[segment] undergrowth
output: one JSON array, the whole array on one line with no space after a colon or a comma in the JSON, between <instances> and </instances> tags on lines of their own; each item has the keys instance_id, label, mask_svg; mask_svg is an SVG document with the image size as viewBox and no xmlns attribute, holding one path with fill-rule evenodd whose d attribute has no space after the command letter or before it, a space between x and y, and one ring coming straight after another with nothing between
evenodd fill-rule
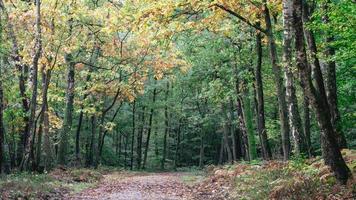
<instances>
[{"instance_id":1,"label":"undergrowth","mask_svg":"<svg viewBox=\"0 0 356 200\"><path fill-rule=\"evenodd\" d=\"M72 169L56 169L49 173L40 174L24 172L20 173L16 173L4 176L0 178L0 199L63 199L65 194L72 193L76 193L93 186L102 178L102 170L97 171L89 169Z\"/></svg>"}]
</instances>

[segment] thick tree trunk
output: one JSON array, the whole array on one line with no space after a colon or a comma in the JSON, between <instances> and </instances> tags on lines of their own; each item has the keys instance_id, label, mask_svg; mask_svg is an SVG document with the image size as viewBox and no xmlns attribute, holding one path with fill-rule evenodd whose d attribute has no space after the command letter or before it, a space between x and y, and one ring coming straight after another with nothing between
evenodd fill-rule
<instances>
[{"instance_id":1,"label":"thick tree trunk","mask_svg":"<svg viewBox=\"0 0 356 200\"><path fill-rule=\"evenodd\" d=\"M22 170L29 167L30 157L30 152L31 152L33 148L32 141L34 137L36 130L36 122L35 117L36 119L37 97L37 90L38 86L37 82L38 72L38 63L41 56L42 50L41 26L41 18L40 11L41 7L41 2L40 0L36 0L36 28L35 39L34 54L32 62L32 69L33 73L31 83L32 83L31 87L32 93L30 107L30 114L29 118L28 125L29 126L27 134L29 137L26 142L25 149L23 157L23 159L21 162L20 169Z\"/></svg>"},{"instance_id":2,"label":"thick tree trunk","mask_svg":"<svg viewBox=\"0 0 356 200\"><path fill-rule=\"evenodd\" d=\"M204 151L205 153L204 149L205 150L204 140L204 136L202 135L200 138L200 144L199 159L199 168L203 168L204 164L205 155Z\"/></svg>"},{"instance_id":3,"label":"thick tree trunk","mask_svg":"<svg viewBox=\"0 0 356 200\"><path fill-rule=\"evenodd\" d=\"M248 147L248 139L246 126L243 112L241 99L240 94L240 88L238 77L236 77L235 90L236 90L237 102L237 112L239 127L239 132L240 130L242 141L241 139L242 146L241 144L242 149L241 151L243 155L242 156L246 159L244 160L249 160Z\"/></svg>"},{"instance_id":4,"label":"thick tree trunk","mask_svg":"<svg viewBox=\"0 0 356 200\"><path fill-rule=\"evenodd\" d=\"M235 127L233 123L234 118L233 107L234 109L233 101L234 100L230 99L229 110L228 122L229 126L230 134L232 142L232 154L234 162L236 159L237 161L237 152L236 154L237 149L235 133Z\"/></svg>"},{"instance_id":5,"label":"thick tree trunk","mask_svg":"<svg viewBox=\"0 0 356 200\"><path fill-rule=\"evenodd\" d=\"M135 133L136 125L135 127L136 118L135 120L136 112L136 100L134 100L132 106L132 127L131 144L131 154L130 158L131 156L130 165L130 169L133 170L134 158L134 147Z\"/></svg>"},{"instance_id":6,"label":"thick tree trunk","mask_svg":"<svg viewBox=\"0 0 356 200\"><path fill-rule=\"evenodd\" d=\"M243 96L244 96L243 101L243 106L242 106L247 133L248 141L248 147L249 159L252 160L256 159L257 157L257 153L256 144L253 126L253 119L251 105L249 88L245 88Z\"/></svg>"},{"instance_id":7,"label":"thick tree trunk","mask_svg":"<svg viewBox=\"0 0 356 200\"><path fill-rule=\"evenodd\" d=\"M327 59L326 64L326 73L325 82L326 92L328 103L330 108L331 116L331 121L334 128L337 134L337 138L338 142L340 148L347 148L347 144L345 136L340 125L340 114L338 108L337 95L336 72L336 62L332 59L335 55L335 50L331 43L335 40L333 35L327 30L325 40L326 44L326 48L324 53ZM329 10L328 4L332 1L328 0L323 6L324 12L327 13L323 16L323 20L325 24L329 23L328 9Z\"/></svg>"},{"instance_id":8,"label":"thick tree trunk","mask_svg":"<svg viewBox=\"0 0 356 200\"><path fill-rule=\"evenodd\" d=\"M233 162L233 157L229 141L228 132L229 134L229 127L227 122L222 122L224 123L223 126L223 140L225 149L227 153L228 162L231 163ZM225 108L224 110L226 111Z\"/></svg>"},{"instance_id":9,"label":"thick tree trunk","mask_svg":"<svg viewBox=\"0 0 356 200\"><path fill-rule=\"evenodd\" d=\"M272 155L271 156L271 151L268 140L267 133L265 126L264 102L263 85L261 67L262 69L262 49L261 34L259 31L256 35L256 42L257 60L255 74L256 86L257 108L257 115L258 133L259 133L262 151L263 159L267 160L271 159Z\"/></svg>"},{"instance_id":10,"label":"thick tree trunk","mask_svg":"<svg viewBox=\"0 0 356 200\"><path fill-rule=\"evenodd\" d=\"M337 136L335 131L331 123L332 118L331 117L330 110L325 90L324 85L322 74L320 68L315 67L315 72L316 89L314 86L310 77L311 70L308 64L306 52L304 45L304 41L302 17L302 0L290 0L293 1L294 13L294 23L296 43L296 53L297 67L298 67L301 79L302 87L305 87L308 96L311 101L311 105L314 107L318 123L321 130L322 138L323 138L322 142L323 156L326 164L330 166L332 170L335 174L337 179L340 183L345 184L351 175L351 173L344 160L339 149L337 141Z\"/></svg>"},{"instance_id":11,"label":"thick tree trunk","mask_svg":"<svg viewBox=\"0 0 356 200\"><path fill-rule=\"evenodd\" d=\"M95 140L96 126L96 117L93 115L90 120L91 128L90 140L89 149L88 157L86 166L93 166L94 164L95 145Z\"/></svg>"},{"instance_id":12,"label":"thick tree trunk","mask_svg":"<svg viewBox=\"0 0 356 200\"><path fill-rule=\"evenodd\" d=\"M154 106L156 100L157 90L158 89L154 88L152 96L152 103L150 111L149 120L148 128L147 132L147 136L146 140L145 147L144 157L143 164L142 168L145 169L147 161L147 157L149 148L150 137L152 129L153 122Z\"/></svg>"},{"instance_id":13,"label":"thick tree trunk","mask_svg":"<svg viewBox=\"0 0 356 200\"><path fill-rule=\"evenodd\" d=\"M304 124L303 128L304 127L305 140L307 152L309 157L312 157L312 147L311 142L310 125L310 114L309 103L309 99L304 88L303 89L303 112L304 116L303 118Z\"/></svg>"},{"instance_id":14,"label":"thick tree trunk","mask_svg":"<svg viewBox=\"0 0 356 200\"><path fill-rule=\"evenodd\" d=\"M39 128L37 132L37 140L35 144L36 144L36 148L35 152L36 152L34 163L34 170L40 170L41 161L42 151L42 145L43 129L42 120L41 120ZM42 113L40 117L42 118Z\"/></svg>"},{"instance_id":15,"label":"thick tree trunk","mask_svg":"<svg viewBox=\"0 0 356 200\"><path fill-rule=\"evenodd\" d=\"M3 120L4 103L3 87L2 82L3 74L2 76L2 71L3 65L2 58L0 58L1 59L0 62L0 175L3 171L4 161L4 154L5 154L4 150L4 146L5 132ZM0 40L1 42L2 36L1 38L2 34L1 17L0 18L0 38L1 36Z\"/></svg>"},{"instance_id":16,"label":"thick tree trunk","mask_svg":"<svg viewBox=\"0 0 356 200\"><path fill-rule=\"evenodd\" d=\"M84 114L81 110L80 112L78 122L77 131L76 129L75 145L75 156L77 161L81 160L80 159L80 134L82 125L83 117ZM80 108L83 109L83 107Z\"/></svg>"},{"instance_id":17,"label":"thick tree trunk","mask_svg":"<svg viewBox=\"0 0 356 200\"><path fill-rule=\"evenodd\" d=\"M80 107L80 111L77 128L76 132L75 149L75 153L77 161L80 161L80 136L83 118L84 112L83 113L84 105L81 105ZM92 52L89 64L94 64L96 61L98 57L100 50L100 48L99 47L95 47ZM91 74L93 70L93 67L89 65L89 71L88 75L86 77L86 82L89 82L91 78ZM88 97L89 93L86 93L83 97L82 101L83 101ZM87 90L87 84L84 89L85 90Z\"/></svg>"},{"instance_id":18,"label":"thick tree trunk","mask_svg":"<svg viewBox=\"0 0 356 200\"><path fill-rule=\"evenodd\" d=\"M128 146L128 142L129 134L126 133L125 136L124 152L124 167L126 170L127 166L127 158Z\"/></svg>"},{"instance_id":19,"label":"thick tree trunk","mask_svg":"<svg viewBox=\"0 0 356 200\"><path fill-rule=\"evenodd\" d=\"M67 66L67 80L66 99L65 112L63 124L63 128L61 132L61 136L59 146L58 164L65 165L67 161L67 154L69 145L68 144L68 136L71 132L72 126L72 117L74 98L74 94L75 86L74 88L75 80L74 78L75 74L75 64L73 60L73 58L71 54L67 54L65 57L66 62Z\"/></svg>"},{"instance_id":20,"label":"thick tree trunk","mask_svg":"<svg viewBox=\"0 0 356 200\"><path fill-rule=\"evenodd\" d=\"M305 140L302 128L301 120L298 108L298 104L296 94L294 83L294 77L292 71L293 71L292 52L293 30L292 32L293 14L293 6L292 2L288 0L283 0L283 25L284 29L283 36L283 62L285 71L286 83L286 94L288 107L289 117L289 124L292 135L294 146L294 150L297 155L299 155L306 152L304 140Z\"/></svg>"},{"instance_id":21,"label":"thick tree trunk","mask_svg":"<svg viewBox=\"0 0 356 200\"><path fill-rule=\"evenodd\" d=\"M43 124L42 124L44 139L43 145L44 153L44 164L45 170L50 170L53 165L52 161L53 161L51 145L49 131L49 124L48 103L48 99L47 97L48 93L48 89L51 77L51 70L45 70L43 66L43 68L41 73L42 75L42 119L41 119Z\"/></svg>"},{"instance_id":22,"label":"thick tree trunk","mask_svg":"<svg viewBox=\"0 0 356 200\"><path fill-rule=\"evenodd\" d=\"M312 61L312 67L314 74L318 74L319 72L321 75L321 67L319 59L317 55L318 51L317 52L317 47L314 35L312 31L307 28L304 28L304 35L306 39L308 48L311 53L310 54ZM309 16L310 16L308 4L307 3L303 3L302 6L303 11L302 12L302 19L305 24L309 22ZM338 143L342 149L345 144L346 147L346 140L344 143L343 140L344 136L342 132L339 132L337 131L338 127L336 127L336 131ZM325 138L321 137L321 141L322 140ZM334 128L335 130L335 126L333 126Z\"/></svg>"},{"instance_id":23,"label":"thick tree trunk","mask_svg":"<svg viewBox=\"0 0 356 200\"><path fill-rule=\"evenodd\" d=\"M120 162L122 150L122 142L123 138L121 132L118 132L119 136L118 141L118 148L117 146L118 150L117 154L118 160Z\"/></svg>"},{"instance_id":24,"label":"thick tree trunk","mask_svg":"<svg viewBox=\"0 0 356 200\"><path fill-rule=\"evenodd\" d=\"M218 164L222 165L223 164L223 160L224 148L225 144L224 146L224 136L221 137L221 142L219 154L219 159Z\"/></svg>"},{"instance_id":25,"label":"thick tree trunk","mask_svg":"<svg viewBox=\"0 0 356 200\"><path fill-rule=\"evenodd\" d=\"M165 107L164 111L165 121L165 128L163 142L163 148L161 164L161 169L163 169L165 168L165 164L167 151L167 138L169 134L169 124L168 107L168 106L169 86L169 82L167 81L165 96Z\"/></svg>"},{"instance_id":26,"label":"thick tree trunk","mask_svg":"<svg viewBox=\"0 0 356 200\"><path fill-rule=\"evenodd\" d=\"M103 132L103 128L100 130L102 134L99 134L101 139L99 145L99 161L101 158L105 141L106 136L108 132L108 130L104 130ZM113 123L116 117L119 112L122 105L122 101L118 107L117 106L115 113L114 111L114 115L111 118L110 122ZM120 93L120 91L117 91L117 95L110 106L103 112L107 113L115 104L117 98ZM107 114L103 115L102 114L102 119L104 120L106 115ZM104 121L102 121L102 125L104 125Z\"/></svg>"},{"instance_id":27,"label":"thick tree trunk","mask_svg":"<svg viewBox=\"0 0 356 200\"><path fill-rule=\"evenodd\" d=\"M26 89L24 71L24 66L22 63L22 59L19 53L19 49L18 45L17 38L14 31L13 25L10 20L8 13L3 1L1 0L0 1L0 8L3 12L4 17L7 22L8 36L10 39L12 43L12 52L11 57L15 64L18 74L20 95L22 102L23 111L24 113L28 113L29 109L29 101L27 96L26 95ZM27 144L29 127L29 122L28 124L29 119L27 115L23 118L24 124L23 132L24 133L20 134L20 138L17 149L17 157L18 165L21 165L23 158L25 146Z\"/></svg>"},{"instance_id":28,"label":"thick tree trunk","mask_svg":"<svg viewBox=\"0 0 356 200\"><path fill-rule=\"evenodd\" d=\"M9 149L10 165L11 169L14 169L16 166L16 148L15 127L13 124L11 127L10 139L11 138L8 145L9 145Z\"/></svg>"},{"instance_id":29,"label":"thick tree trunk","mask_svg":"<svg viewBox=\"0 0 356 200\"><path fill-rule=\"evenodd\" d=\"M176 134L176 146L175 150L174 165L174 169L176 169L177 168L179 164L180 156L179 151L180 151L181 135L181 128L182 118L180 118L178 122L178 128Z\"/></svg>"},{"instance_id":30,"label":"thick tree trunk","mask_svg":"<svg viewBox=\"0 0 356 200\"><path fill-rule=\"evenodd\" d=\"M143 136L145 129L145 110L146 106L143 106L142 109L141 120L141 124L139 132L138 130L137 143L137 168L140 169L141 169L142 159L142 146Z\"/></svg>"},{"instance_id":31,"label":"thick tree trunk","mask_svg":"<svg viewBox=\"0 0 356 200\"><path fill-rule=\"evenodd\" d=\"M272 70L274 75L274 79L276 86L279 108L279 114L281 125L282 146L283 148L283 156L284 160L288 160L290 155L290 147L289 130L287 109L286 98L286 94L285 87L283 81L281 69L278 63L278 58L276 46L274 38L269 10L267 6L267 1L263 0L263 8L266 26L266 35L268 39L269 48L270 52L270 57L272 65Z\"/></svg>"}]
</instances>

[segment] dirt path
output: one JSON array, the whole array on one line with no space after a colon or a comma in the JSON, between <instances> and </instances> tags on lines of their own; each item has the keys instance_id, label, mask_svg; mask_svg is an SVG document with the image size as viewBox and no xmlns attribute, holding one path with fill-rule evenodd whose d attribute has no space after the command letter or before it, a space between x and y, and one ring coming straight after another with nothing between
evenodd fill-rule
<instances>
[{"instance_id":1,"label":"dirt path","mask_svg":"<svg viewBox=\"0 0 356 200\"><path fill-rule=\"evenodd\" d=\"M67 199L76 200L140 200L178 200L189 199L190 194L192 193L192 189L187 184L183 182L184 173L140 173L123 175L118 173L113 173L105 176L104 180L96 187L91 189L85 190L80 193L70 197Z\"/></svg>"}]
</instances>

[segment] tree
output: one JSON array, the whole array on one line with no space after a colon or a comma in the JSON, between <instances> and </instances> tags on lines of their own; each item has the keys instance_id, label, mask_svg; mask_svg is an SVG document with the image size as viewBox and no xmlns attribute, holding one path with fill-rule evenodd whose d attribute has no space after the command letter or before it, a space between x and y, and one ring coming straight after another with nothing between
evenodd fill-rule
<instances>
[{"instance_id":1,"label":"tree","mask_svg":"<svg viewBox=\"0 0 356 200\"><path fill-rule=\"evenodd\" d=\"M3 98L4 100L3 91L3 86L2 81L3 77L2 75L3 61L1 57L0 64L0 175L3 171L4 161L4 153L5 155L4 146L5 133L3 117L4 107ZM0 41L2 41L2 32L1 30L0 33ZM0 17L0 29L2 30L2 26L1 19ZM3 46L0 46L0 51L2 47Z\"/></svg>"},{"instance_id":2,"label":"tree","mask_svg":"<svg viewBox=\"0 0 356 200\"><path fill-rule=\"evenodd\" d=\"M293 13L293 6L290 1L286 1L282 3L284 7L283 10L283 25L284 29L283 42L283 59L285 71L286 83L286 94L288 107L289 117L289 124L293 139L294 143L295 149L296 154L299 155L303 153L306 153L305 149L304 140L301 121L298 109L298 105L294 83L293 71L292 52L293 31L292 27L293 27L292 23Z\"/></svg>"},{"instance_id":3,"label":"tree","mask_svg":"<svg viewBox=\"0 0 356 200\"><path fill-rule=\"evenodd\" d=\"M41 2L40 0L36 0L36 26L35 41L34 54L32 62L31 71L32 71L31 84L32 94L30 104L30 115L28 123L29 125L28 131L26 135L30 136L29 137L26 142L25 145L25 149L23 157L23 160L21 161L20 168L22 170L29 167L30 158L30 154L32 150L33 146L32 140L34 140L34 136L36 132L35 117L37 105L37 97L38 79L37 81L38 73L38 66L39 60L41 56L42 50L41 25Z\"/></svg>"},{"instance_id":4,"label":"tree","mask_svg":"<svg viewBox=\"0 0 356 200\"><path fill-rule=\"evenodd\" d=\"M142 168L145 169L147 161L147 158L149 147L150 138L152 129L153 122L154 108L155 107L153 107L156 100L157 90L155 87L152 94L152 106L150 110L149 121L147 133L147 139L146 137L145 147L144 158Z\"/></svg>"},{"instance_id":5,"label":"tree","mask_svg":"<svg viewBox=\"0 0 356 200\"><path fill-rule=\"evenodd\" d=\"M330 109L327 100L322 74L320 68L315 67L316 75L315 73L316 87L314 86L310 77L311 70L308 66L308 62L306 52L304 45L304 41L302 17L302 2L298 0L293 0L292 4L294 9L293 23L294 23L296 41L295 41L297 65L300 74L302 86L306 88L307 94L316 113L316 116L321 132L323 156L326 164L330 166L332 170L335 174L338 181L345 184L351 175L350 171L345 162L342 156L337 142L336 133L331 123Z\"/></svg>"},{"instance_id":6,"label":"tree","mask_svg":"<svg viewBox=\"0 0 356 200\"><path fill-rule=\"evenodd\" d=\"M72 54L68 53L65 58L66 59L67 71L67 83L66 96L66 100L65 111L63 127L61 134L59 149L58 158L58 163L64 166L67 162L67 154L69 145L68 142L68 138L71 133L72 127L72 121L73 105L74 101L75 83L74 74L75 76L75 62Z\"/></svg>"},{"instance_id":7,"label":"tree","mask_svg":"<svg viewBox=\"0 0 356 200\"><path fill-rule=\"evenodd\" d=\"M337 92L336 75L336 62L332 59L335 55L335 50L333 46L332 47L332 43L335 39L331 32L326 30L326 36L325 40L326 44L325 52L324 52L327 60L326 63L326 70L325 85L327 98L330 109L332 122L337 134L337 140L340 148L346 148L347 146L346 140L344 134L341 129L339 123L340 125L340 114L338 108ZM328 0L323 4L323 8L326 13L323 17L324 24L329 24L328 4L330 4L330 0Z\"/></svg>"},{"instance_id":8,"label":"tree","mask_svg":"<svg viewBox=\"0 0 356 200\"><path fill-rule=\"evenodd\" d=\"M257 59L255 73L256 88L257 106L257 124L262 150L263 158L267 160L271 159L272 156L270 146L268 141L267 132L265 126L265 116L264 112L265 112L264 100L263 85L261 70L262 64L262 46L261 37L262 37L260 32L256 32L256 45Z\"/></svg>"}]
</instances>

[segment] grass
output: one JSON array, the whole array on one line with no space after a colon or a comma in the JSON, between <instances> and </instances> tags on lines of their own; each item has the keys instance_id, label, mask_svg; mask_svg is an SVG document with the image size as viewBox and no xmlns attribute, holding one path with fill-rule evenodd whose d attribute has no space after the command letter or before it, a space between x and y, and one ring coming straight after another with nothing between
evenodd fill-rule
<instances>
[{"instance_id":1,"label":"grass","mask_svg":"<svg viewBox=\"0 0 356 200\"><path fill-rule=\"evenodd\" d=\"M69 169L65 171L58 169L54 169L51 173L47 174L41 174L22 172L24 173L16 173L4 176L0 178L0 199L58 199L63 198L63 195L67 193L77 193L83 190L93 186L103 177L100 172L89 169Z\"/></svg>"},{"instance_id":2,"label":"grass","mask_svg":"<svg viewBox=\"0 0 356 200\"><path fill-rule=\"evenodd\" d=\"M308 160L301 158L294 158L287 163L272 161L261 165L237 164L236 169L241 168L245 169L234 177L234 185L233 196L237 199L251 200L254 199L297 199L341 199L348 198L356 194L356 187L353 180L346 186L342 186L337 183L335 178L329 170L323 163L323 159L319 158ZM349 162L349 164L353 164L353 162Z\"/></svg>"}]
</instances>

